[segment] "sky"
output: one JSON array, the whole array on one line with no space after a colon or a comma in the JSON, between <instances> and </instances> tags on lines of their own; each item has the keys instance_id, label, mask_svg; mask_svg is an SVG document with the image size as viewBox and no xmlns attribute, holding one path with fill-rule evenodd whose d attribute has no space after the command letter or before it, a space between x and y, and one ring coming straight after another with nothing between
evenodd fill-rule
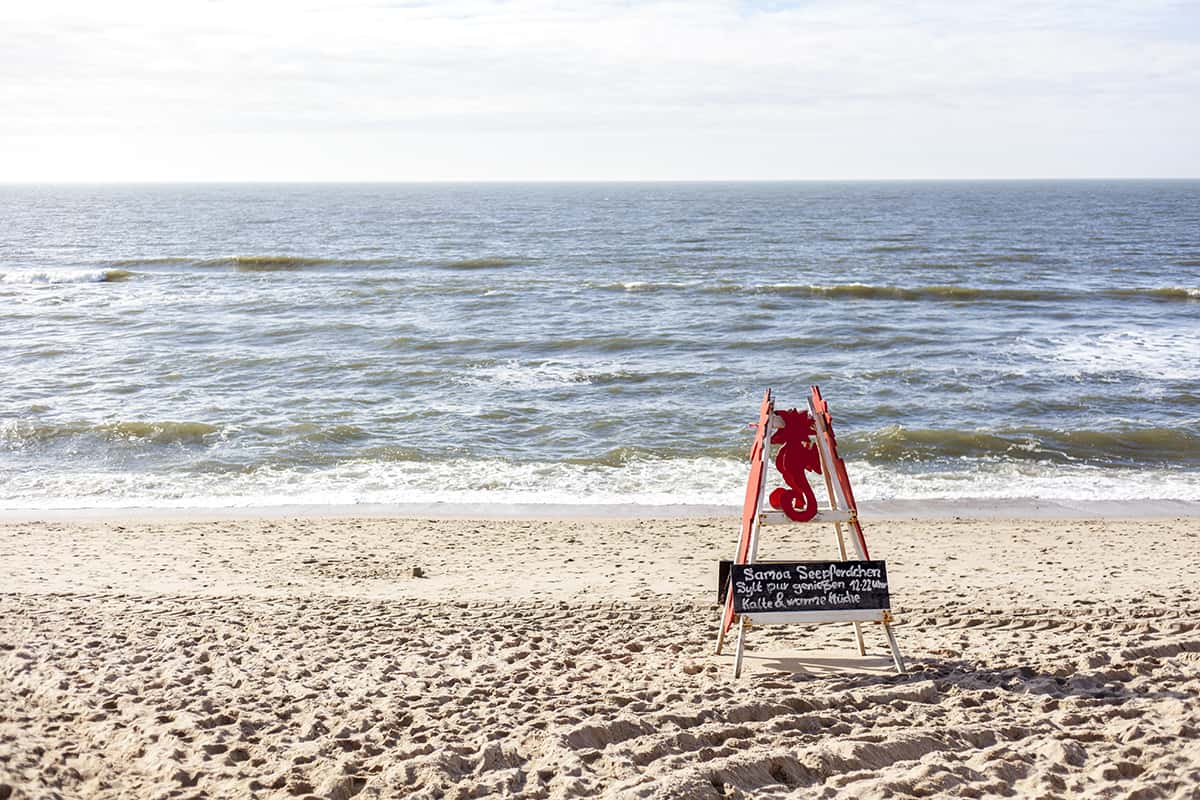
<instances>
[{"instance_id":1,"label":"sky","mask_svg":"<svg viewBox=\"0 0 1200 800\"><path fill-rule=\"evenodd\" d=\"M38 0L0 5L0 182L88 181L736 180L1200 177L1200 2L1131 1L977 2L970 0L739 2L733 0L540 2L536 0L421 2L161 2Z\"/></svg>"}]
</instances>

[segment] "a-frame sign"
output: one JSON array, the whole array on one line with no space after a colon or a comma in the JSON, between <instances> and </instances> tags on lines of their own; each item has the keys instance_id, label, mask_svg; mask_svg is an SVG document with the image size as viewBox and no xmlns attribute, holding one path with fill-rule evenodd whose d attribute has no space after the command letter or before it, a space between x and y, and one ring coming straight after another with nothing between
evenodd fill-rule
<instances>
[{"instance_id":1,"label":"a-frame sign","mask_svg":"<svg viewBox=\"0 0 1200 800\"><path fill-rule=\"evenodd\" d=\"M871 561L844 462L839 457L830 414L818 387L813 385L806 410L776 410L771 390L767 389L761 405L752 449L738 546L724 586L724 604L716 651L720 655L728 631L738 625L734 675L740 677L747 629L750 624L819 623L841 621L853 622L860 656L865 655L862 622L880 623L885 633L897 672L906 671L892 628L885 563ZM755 561L763 526L812 522L833 523L840 555L837 561ZM823 476L829 507L821 509L804 472L818 473ZM786 485L767 492L769 462ZM848 558L847 538L855 558Z\"/></svg>"}]
</instances>

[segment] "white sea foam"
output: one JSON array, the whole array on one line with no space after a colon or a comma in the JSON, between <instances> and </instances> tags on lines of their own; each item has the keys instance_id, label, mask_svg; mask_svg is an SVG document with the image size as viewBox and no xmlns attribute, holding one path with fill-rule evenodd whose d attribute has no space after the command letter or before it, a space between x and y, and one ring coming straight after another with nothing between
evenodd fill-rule
<instances>
[{"instance_id":1,"label":"white sea foam","mask_svg":"<svg viewBox=\"0 0 1200 800\"><path fill-rule=\"evenodd\" d=\"M190 507L211 508L287 505L421 504L442 503L465 507L493 504L614 505L736 505L740 500L741 463L723 459L640 460L620 467L558 463L516 463L498 460L427 462L351 462L321 470L263 469L230 475L208 475L189 478L105 472L8 476L0 485L0 500L11 509L34 508Z\"/></svg>"},{"instance_id":2,"label":"white sea foam","mask_svg":"<svg viewBox=\"0 0 1200 800\"><path fill-rule=\"evenodd\" d=\"M648 514L668 506L741 506L746 472L745 461L711 458L645 459L610 466L544 462L518 463L502 460L423 462L347 462L331 468L303 470L267 468L230 474L185 477L132 473L90 472L9 474L0 477L0 505L13 510L69 508L251 508L285 505L441 505L461 511L500 505L645 506ZM1150 503L1166 500L1200 503L1200 473L1167 470L1121 470L1022 463L977 464L965 469L900 469L851 462L848 466L858 501L866 503L913 500L946 502L1039 500L1075 503L1129 503L1131 515Z\"/></svg>"},{"instance_id":3,"label":"white sea foam","mask_svg":"<svg viewBox=\"0 0 1200 800\"><path fill-rule=\"evenodd\" d=\"M590 283L584 284L585 288L612 291L639 292L651 292L686 289L696 287L701 284L697 281L682 282L678 281L650 281L633 280L614 283Z\"/></svg>"},{"instance_id":4,"label":"white sea foam","mask_svg":"<svg viewBox=\"0 0 1200 800\"><path fill-rule=\"evenodd\" d=\"M1145 330L1137 329L1026 341L1022 346L1023 354L1033 356L1057 373L1069 377L1133 374L1147 378L1186 381L1200 380L1200 363L1195 356L1200 350L1200 327L1192 325L1186 328Z\"/></svg>"},{"instance_id":5,"label":"white sea foam","mask_svg":"<svg viewBox=\"0 0 1200 800\"><path fill-rule=\"evenodd\" d=\"M502 362L477 366L460 377L459 381L467 385L485 385L491 388L503 388L527 390L540 390L578 384L587 385L598 379L628 374L628 370L615 363L578 364L558 361L524 362L510 360Z\"/></svg>"},{"instance_id":6,"label":"white sea foam","mask_svg":"<svg viewBox=\"0 0 1200 800\"><path fill-rule=\"evenodd\" d=\"M692 287L698 284L694 282L659 282L629 281L621 284L624 289L631 292L648 291L654 291L668 289L683 289Z\"/></svg>"},{"instance_id":7,"label":"white sea foam","mask_svg":"<svg viewBox=\"0 0 1200 800\"><path fill-rule=\"evenodd\" d=\"M1037 499L1068 502L1126 502L1170 500L1200 502L1200 473L1166 469L1117 469L1076 465L1066 466L1047 463L1010 462L977 462L963 469L899 469L859 463L848 465L857 499L868 501L915 500L1020 500Z\"/></svg>"}]
</instances>

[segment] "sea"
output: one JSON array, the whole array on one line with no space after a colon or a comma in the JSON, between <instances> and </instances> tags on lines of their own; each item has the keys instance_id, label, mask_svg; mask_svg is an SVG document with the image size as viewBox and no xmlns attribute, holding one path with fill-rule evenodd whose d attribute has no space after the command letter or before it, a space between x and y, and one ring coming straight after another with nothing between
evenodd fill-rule
<instances>
[{"instance_id":1,"label":"sea","mask_svg":"<svg viewBox=\"0 0 1200 800\"><path fill-rule=\"evenodd\" d=\"M636 510L649 514L741 506L753 422L764 390L771 387L780 407L803 406L812 383L822 387L855 491L863 507L942 508L1057 506L1139 514L1158 507L1200 509L1200 181L1179 181L59 185L0 185L0 509L247 509L298 506L425 509L468 515L521 507Z\"/></svg>"}]
</instances>

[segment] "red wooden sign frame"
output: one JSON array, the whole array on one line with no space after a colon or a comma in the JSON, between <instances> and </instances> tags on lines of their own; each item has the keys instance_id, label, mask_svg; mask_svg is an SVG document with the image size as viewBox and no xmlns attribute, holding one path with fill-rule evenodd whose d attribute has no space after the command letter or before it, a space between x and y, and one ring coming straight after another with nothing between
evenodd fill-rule
<instances>
[{"instance_id":1,"label":"red wooden sign frame","mask_svg":"<svg viewBox=\"0 0 1200 800\"><path fill-rule=\"evenodd\" d=\"M824 424L824 438L833 462L835 479L839 485L849 510L853 512L850 524L856 535L864 559L871 559L862 529L857 517L857 506L844 462L838 453L836 439L828 406L817 385L811 385L811 404L814 414L820 417Z\"/></svg>"},{"instance_id":2,"label":"red wooden sign frame","mask_svg":"<svg viewBox=\"0 0 1200 800\"><path fill-rule=\"evenodd\" d=\"M763 451L768 423L774 411L774 402L770 389L766 389L761 403L755 438L750 452L750 469L746 487L739 542L734 563L745 563L748 557L753 531L759 510L764 464ZM733 594L731 588L727 593L726 605L721 630L726 633L734 623Z\"/></svg>"}]
</instances>

